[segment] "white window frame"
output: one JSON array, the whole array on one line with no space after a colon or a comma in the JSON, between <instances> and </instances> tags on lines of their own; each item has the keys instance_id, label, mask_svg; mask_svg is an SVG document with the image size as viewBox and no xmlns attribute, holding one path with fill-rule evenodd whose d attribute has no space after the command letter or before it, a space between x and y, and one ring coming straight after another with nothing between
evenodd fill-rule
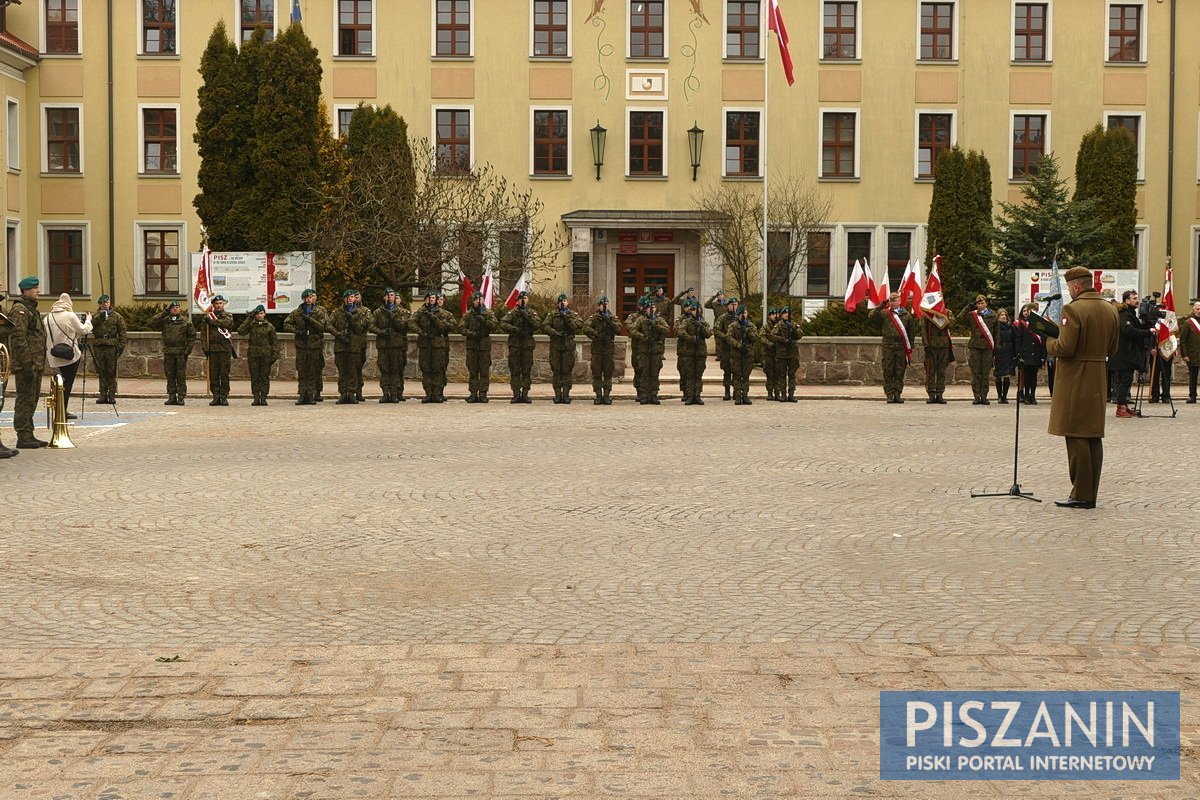
<instances>
[{"instance_id":1,"label":"white window frame","mask_svg":"<svg viewBox=\"0 0 1200 800\"><path fill-rule=\"evenodd\" d=\"M1015 183L1020 184L1028 181L1028 177L1016 178L1013 174L1014 162L1013 158L1015 123L1015 116L1041 116L1045 118L1043 149L1043 157L1053 151L1052 140L1052 114L1049 108L1039 109L1010 109L1009 114L1007 145L1007 160L1008 164L1007 183Z\"/></svg>"},{"instance_id":2,"label":"white window frame","mask_svg":"<svg viewBox=\"0 0 1200 800\"><path fill-rule=\"evenodd\" d=\"M243 45L243 32L241 12L241 3L237 0L233 0L233 14L235 33L235 44L239 50ZM272 28L273 33L273 37L277 37L281 32L280 21L280 8L284 3L288 3L289 16L290 20L290 4L289 0L276 0L276 3ZM334 14L335 24L337 15L335 10Z\"/></svg>"},{"instance_id":3,"label":"white window frame","mask_svg":"<svg viewBox=\"0 0 1200 800\"><path fill-rule=\"evenodd\" d=\"M721 178L735 180L748 180L761 179L763 175L762 169L765 151L765 138L766 128L764 124L764 115L762 107L752 107L726 106L721 109L722 114L721 119L722 148L720 156L721 160ZM728 121L726 116L730 113L757 113L759 120L759 155L757 169L755 175L729 175L727 171L726 151L728 146Z\"/></svg>"},{"instance_id":4,"label":"white window frame","mask_svg":"<svg viewBox=\"0 0 1200 800\"><path fill-rule=\"evenodd\" d=\"M923 115L949 115L951 119L951 137L949 147L953 148L957 143L957 108L917 108L914 113L913 165L914 169L913 175L915 180L929 181L933 180L934 176L920 175L920 120Z\"/></svg>"},{"instance_id":5,"label":"white window frame","mask_svg":"<svg viewBox=\"0 0 1200 800\"><path fill-rule=\"evenodd\" d=\"M180 105L175 103L138 103L138 176L152 178L163 177L178 178L183 172L182 158L183 154L181 144L182 137ZM147 172L145 161L145 122L144 111L154 109L170 109L175 111L176 117L176 169L172 172Z\"/></svg>"},{"instance_id":6,"label":"white window frame","mask_svg":"<svg viewBox=\"0 0 1200 800\"><path fill-rule=\"evenodd\" d=\"M837 59L827 58L824 54L824 6L825 0L819 0L817 10L818 60L825 63L838 64L861 62L862 58L863 36L863 0L853 0L856 4L855 36L855 53L852 59Z\"/></svg>"},{"instance_id":7,"label":"white window frame","mask_svg":"<svg viewBox=\"0 0 1200 800\"><path fill-rule=\"evenodd\" d=\"M474 59L476 52L475 34L478 26L477 9L475 0L468 0L470 21L469 50L468 55L438 55L437 50L437 0L430 0L431 15L430 20L430 58L449 61ZM530 52L532 52L532 15L530 21ZM373 23L376 15L372 14ZM373 29L373 43L375 34Z\"/></svg>"},{"instance_id":8,"label":"white window frame","mask_svg":"<svg viewBox=\"0 0 1200 800\"><path fill-rule=\"evenodd\" d=\"M351 104L334 104L332 107L332 115L331 122L333 133L336 138L342 138L348 131L343 132L339 128L339 114L343 111L353 111L358 108L359 103Z\"/></svg>"},{"instance_id":9,"label":"white window frame","mask_svg":"<svg viewBox=\"0 0 1200 800\"><path fill-rule=\"evenodd\" d=\"M946 64L957 63L959 59L961 26L960 17L960 5L959 0L917 0L915 26L916 60L917 64ZM951 55L949 59L921 59L921 9L923 5L928 3L950 3L953 7L952 30L952 42Z\"/></svg>"},{"instance_id":10,"label":"white window frame","mask_svg":"<svg viewBox=\"0 0 1200 800\"><path fill-rule=\"evenodd\" d=\"M84 108L82 103L43 103L40 107L40 129L41 171L43 175L56 176L82 177L86 172L85 158L86 148ZM73 108L78 111L79 133L79 172L51 172L48 168L48 128L46 116L47 109L62 109L65 108Z\"/></svg>"},{"instance_id":11,"label":"white window frame","mask_svg":"<svg viewBox=\"0 0 1200 800\"><path fill-rule=\"evenodd\" d=\"M1106 0L1103 19L1103 66L1143 66L1147 63L1149 23L1149 14L1147 0ZM1139 40L1139 50L1138 59L1132 62L1111 60L1109 56L1109 22L1110 8L1115 5L1141 6Z\"/></svg>"},{"instance_id":12,"label":"white window frame","mask_svg":"<svg viewBox=\"0 0 1200 800\"><path fill-rule=\"evenodd\" d=\"M23 263L22 252L21 219L7 216L5 226L6 238L5 242L6 268L6 283L9 294L14 296L19 293L18 285L20 268ZM9 231L13 231L13 253L8 253L8 237Z\"/></svg>"},{"instance_id":13,"label":"white window frame","mask_svg":"<svg viewBox=\"0 0 1200 800\"><path fill-rule=\"evenodd\" d=\"M21 172L21 146L20 101L12 96L6 96L6 115L5 119L6 131L6 153L7 169L11 172Z\"/></svg>"},{"instance_id":14,"label":"white window frame","mask_svg":"<svg viewBox=\"0 0 1200 800\"><path fill-rule=\"evenodd\" d=\"M730 55L728 49L728 0L724 0L722 4L722 27L721 31L722 39L722 58L727 59L734 63L760 63L765 60L768 35L766 7L769 0L759 0L759 45L760 55L756 58L748 58Z\"/></svg>"},{"instance_id":15,"label":"white window frame","mask_svg":"<svg viewBox=\"0 0 1200 800\"><path fill-rule=\"evenodd\" d=\"M179 283L181 294L188 294L191 280L190 254L187 244L187 223L178 219L161 221L139 220L134 222L133 231L134 238L132 251L135 255L136 265L134 271L134 297L147 297L145 274L146 259L145 255L144 234L145 230L175 230L179 232L180 262L179 266L180 270ZM156 294L152 297L162 297Z\"/></svg>"},{"instance_id":16,"label":"white window frame","mask_svg":"<svg viewBox=\"0 0 1200 800\"><path fill-rule=\"evenodd\" d=\"M145 56L150 58L163 59L179 58L181 49L180 22L182 7L185 0L176 0L175 15L176 13L175 28L176 33L175 40L175 51L171 53L145 53L144 48L144 8L138 3L136 34L137 38L136 45L137 56Z\"/></svg>"},{"instance_id":17,"label":"white window frame","mask_svg":"<svg viewBox=\"0 0 1200 800\"><path fill-rule=\"evenodd\" d=\"M844 297L846 278L844 267L839 268L839 263L844 257L844 244L839 246L839 233L841 226L837 225L831 225L827 227L818 227L807 232L808 234L825 233L830 236L829 259L829 289L827 295L815 295L815 297L826 299L831 303L839 295L839 291ZM802 296L806 298L812 296L809 287L809 266L807 246L806 241L806 249L803 259L803 277Z\"/></svg>"},{"instance_id":18,"label":"white window frame","mask_svg":"<svg viewBox=\"0 0 1200 800\"><path fill-rule=\"evenodd\" d=\"M1040 66L1053 64L1053 13L1054 9L1053 0L1012 0L1009 16L1010 32L1010 61L1015 65ZM1043 4L1047 6L1046 12L1045 59L1038 61L1016 60L1015 15L1016 5Z\"/></svg>"},{"instance_id":19,"label":"white window frame","mask_svg":"<svg viewBox=\"0 0 1200 800\"><path fill-rule=\"evenodd\" d=\"M1147 285L1150 241L1149 224L1135 224L1135 264L1139 277L1139 294L1148 293L1149 289Z\"/></svg>"},{"instance_id":20,"label":"white window frame","mask_svg":"<svg viewBox=\"0 0 1200 800\"><path fill-rule=\"evenodd\" d=\"M38 276L42 286L47 287L47 295L50 291L49 284L47 235L50 230L82 230L82 292L71 297L89 297L91 293L91 271L88 267L91 263L91 223L86 220L56 220L52 221L38 220Z\"/></svg>"},{"instance_id":21,"label":"white window frame","mask_svg":"<svg viewBox=\"0 0 1200 800\"><path fill-rule=\"evenodd\" d=\"M46 53L47 42L46 27L47 22L45 0L36 0L39 8L39 50L41 58L81 58L84 54L84 24L85 20L84 9L86 0L79 0L77 33L78 41L78 49L76 53Z\"/></svg>"},{"instance_id":22,"label":"white window frame","mask_svg":"<svg viewBox=\"0 0 1200 800\"><path fill-rule=\"evenodd\" d=\"M1103 114L1103 130L1108 131L1110 117L1139 117L1137 144L1137 179L1140 183L1145 181L1145 153L1146 127L1146 111L1122 110L1105 110Z\"/></svg>"},{"instance_id":23,"label":"white window frame","mask_svg":"<svg viewBox=\"0 0 1200 800\"><path fill-rule=\"evenodd\" d=\"M892 233L905 233L910 234L910 260L915 259L921 261L923 279L928 276L930 265L924 263L924 248L921 234L922 226L918 223L910 224L882 224L878 226L878 236L876 249L877 259L872 261L872 268L877 269L876 265L881 264L886 268L888 257L888 235Z\"/></svg>"},{"instance_id":24,"label":"white window frame","mask_svg":"<svg viewBox=\"0 0 1200 800\"><path fill-rule=\"evenodd\" d=\"M624 116L624 125L625 145L623 153L623 169L625 178L635 180L657 180L669 177L669 117L668 108L664 106L626 106ZM631 175L630 170L630 158L631 128L630 117L633 112L658 112L662 114L663 126L662 158L663 170L661 175Z\"/></svg>"},{"instance_id":25,"label":"white window frame","mask_svg":"<svg viewBox=\"0 0 1200 800\"><path fill-rule=\"evenodd\" d=\"M632 45L631 29L632 19L631 0L623 0L625 13L624 35L626 43L626 59L638 62L656 62L669 60L670 54L670 0L663 0L663 56L641 56L635 57L631 55Z\"/></svg>"},{"instance_id":26,"label":"white window frame","mask_svg":"<svg viewBox=\"0 0 1200 800\"><path fill-rule=\"evenodd\" d=\"M470 128L469 144L470 150L470 163L468 169L473 172L476 162L476 138L477 120L474 104L443 104L432 106L430 119L431 145L433 149L433 162L432 167L435 175L442 177L463 177L457 175L443 174L438 172L437 156L438 138L437 115L439 111L465 111L469 112Z\"/></svg>"},{"instance_id":27,"label":"white window frame","mask_svg":"<svg viewBox=\"0 0 1200 800\"><path fill-rule=\"evenodd\" d=\"M573 114L572 107L568 105L551 106L547 105L531 106L529 114L529 175L531 179L544 180L563 179L573 177L573 151L574 137L572 128ZM567 170L565 174L535 174L535 160L534 135L535 113L545 111L561 111L567 113Z\"/></svg>"},{"instance_id":28,"label":"white window frame","mask_svg":"<svg viewBox=\"0 0 1200 800\"><path fill-rule=\"evenodd\" d=\"M817 152L816 173L818 181L849 181L861 179L862 117L860 107L819 107L817 118ZM850 176L827 176L823 174L823 138L824 116L828 114L844 114L849 112L855 116L854 174Z\"/></svg>"},{"instance_id":29,"label":"white window frame","mask_svg":"<svg viewBox=\"0 0 1200 800\"><path fill-rule=\"evenodd\" d=\"M534 36L534 0L529 0L529 57L537 61L570 60L573 56L573 4L571 0L567 0L567 30L566 55L535 55L534 50L535 45ZM472 24L472 53L474 53L474 24Z\"/></svg>"}]
</instances>

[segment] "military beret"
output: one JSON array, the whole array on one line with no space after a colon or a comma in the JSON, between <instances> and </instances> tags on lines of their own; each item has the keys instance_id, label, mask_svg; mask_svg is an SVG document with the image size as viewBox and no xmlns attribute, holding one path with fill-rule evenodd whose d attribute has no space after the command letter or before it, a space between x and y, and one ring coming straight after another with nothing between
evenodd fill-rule
<instances>
[{"instance_id":1,"label":"military beret","mask_svg":"<svg viewBox=\"0 0 1200 800\"><path fill-rule=\"evenodd\" d=\"M19 281L18 286L20 291L24 291L39 286L40 282L38 278L34 276L27 276Z\"/></svg>"},{"instance_id":2,"label":"military beret","mask_svg":"<svg viewBox=\"0 0 1200 800\"><path fill-rule=\"evenodd\" d=\"M472 300L477 299L481 299L483 296L481 291L476 290L470 296Z\"/></svg>"},{"instance_id":3,"label":"military beret","mask_svg":"<svg viewBox=\"0 0 1200 800\"><path fill-rule=\"evenodd\" d=\"M219 294L211 298L211 302L215 303L218 302L227 302L225 297Z\"/></svg>"},{"instance_id":4,"label":"military beret","mask_svg":"<svg viewBox=\"0 0 1200 800\"><path fill-rule=\"evenodd\" d=\"M529 292L527 291L521 291L518 295L518 299L527 298L529 297Z\"/></svg>"},{"instance_id":5,"label":"military beret","mask_svg":"<svg viewBox=\"0 0 1200 800\"><path fill-rule=\"evenodd\" d=\"M396 292L393 288L389 287L387 287L383 290L385 295L390 294L395 294Z\"/></svg>"},{"instance_id":6,"label":"military beret","mask_svg":"<svg viewBox=\"0 0 1200 800\"><path fill-rule=\"evenodd\" d=\"M265 308L262 304L258 304L250 313L252 314L256 314L260 312L265 312Z\"/></svg>"},{"instance_id":7,"label":"military beret","mask_svg":"<svg viewBox=\"0 0 1200 800\"><path fill-rule=\"evenodd\" d=\"M176 299L169 302L168 304L168 308L181 307L181 301Z\"/></svg>"},{"instance_id":8,"label":"military beret","mask_svg":"<svg viewBox=\"0 0 1200 800\"><path fill-rule=\"evenodd\" d=\"M425 293L425 298L436 297L438 293L435 289L428 289Z\"/></svg>"},{"instance_id":9,"label":"military beret","mask_svg":"<svg viewBox=\"0 0 1200 800\"><path fill-rule=\"evenodd\" d=\"M609 300L607 296L601 295L597 301L597 305L609 304Z\"/></svg>"},{"instance_id":10,"label":"military beret","mask_svg":"<svg viewBox=\"0 0 1200 800\"><path fill-rule=\"evenodd\" d=\"M694 292L696 291L694 287L689 287L685 290L687 294L688 293Z\"/></svg>"},{"instance_id":11,"label":"military beret","mask_svg":"<svg viewBox=\"0 0 1200 800\"><path fill-rule=\"evenodd\" d=\"M640 308L644 308L648 300L648 296L643 296L638 299L637 304Z\"/></svg>"},{"instance_id":12,"label":"military beret","mask_svg":"<svg viewBox=\"0 0 1200 800\"><path fill-rule=\"evenodd\" d=\"M561 302L568 299L568 297L565 293L561 293L556 297L556 302Z\"/></svg>"},{"instance_id":13,"label":"military beret","mask_svg":"<svg viewBox=\"0 0 1200 800\"><path fill-rule=\"evenodd\" d=\"M318 293L313 289L309 288L304 290L301 294L302 299L307 297L314 296Z\"/></svg>"},{"instance_id":14,"label":"military beret","mask_svg":"<svg viewBox=\"0 0 1200 800\"><path fill-rule=\"evenodd\" d=\"M346 288L342 293L342 298L347 298L352 296L355 294L355 290L351 288Z\"/></svg>"},{"instance_id":15,"label":"military beret","mask_svg":"<svg viewBox=\"0 0 1200 800\"><path fill-rule=\"evenodd\" d=\"M1080 266L1076 266L1068 270L1065 274L1065 278L1068 282L1078 280L1091 280L1093 277L1091 270L1086 267Z\"/></svg>"},{"instance_id":16,"label":"military beret","mask_svg":"<svg viewBox=\"0 0 1200 800\"><path fill-rule=\"evenodd\" d=\"M790 314L792 310L789 306L784 306L779 309L779 314Z\"/></svg>"},{"instance_id":17,"label":"military beret","mask_svg":"<svg viewBox=\"0 0 1200 800\"><path fill-rule=\"evenodd\" d=\"M748 306L739 304L737 311L738 316L743 313L748 313Z\"/></svg>"},{"instance_id":18,"label":"military beret","mask_svg":"<svg viewBox=\"0 0 1200 800\"><path fill-rule=\"evenodd\" d=\"M731 304L739 304L740 302L737 297L729 297L726 301L726 305Z\"/></svg>"},{"instance_id":19,"label":"military beret","mask_svg":"<svg viewBox=\"0 0 1200 800\"><path fill-rule=\"evenodd\" d=\"M102 304L111 300L110 296L106 294L101 294L98 299L98 304Z\"/></svg>"}]
</instances>

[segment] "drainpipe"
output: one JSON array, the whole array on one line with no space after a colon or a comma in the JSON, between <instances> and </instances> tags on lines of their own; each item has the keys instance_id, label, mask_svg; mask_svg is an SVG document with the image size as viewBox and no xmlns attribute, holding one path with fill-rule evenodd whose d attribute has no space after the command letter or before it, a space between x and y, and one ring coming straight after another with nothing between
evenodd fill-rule
<instances>
[{"instance_id":1,"label":"drainpipe","mask_svg":"<svg viewBox=\"0 0 1200 800\"><path fill-rule=\"evenodd\" d=\"M1169 263L1172 254L1173 234L1173 226L1175 137L1176 87L1177 19L1176 15L1177 9L1176 0L1171 0L1170 13L1169 93L1168 146L1166 212L1166 257Z\"/></svg>"},{"instance_id":2,"label":"drainpipe","mask_svg":"<svg viewBox=\"0 0 1200 800\"><path fill-rule=\"evenodd\" d=\"M107 126L108 206L108 286L114 307L117 302L115 260L115 222L114 109L113 6L113 0L107 0L107 107L108 113Z\"/></svg>"}]
</instances>

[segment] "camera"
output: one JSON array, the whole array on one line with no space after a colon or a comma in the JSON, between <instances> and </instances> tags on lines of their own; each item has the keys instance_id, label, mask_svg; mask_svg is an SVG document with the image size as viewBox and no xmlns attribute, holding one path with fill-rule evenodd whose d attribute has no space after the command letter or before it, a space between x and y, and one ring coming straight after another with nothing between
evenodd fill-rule
<instances>
[{"instance_id":1,"label":"camera","mask_svg":"<svg viewBox=\"0 0 1200 800\"><path fill-rule=\"evenodd\" d=\"M1153 323L1165 317L1165 314L1160 303L1161 292L1153 292L1151 297L1143 298L1140 302L1138 308L1138 317L1144 323Z\"/></svg>"}]
</instances>

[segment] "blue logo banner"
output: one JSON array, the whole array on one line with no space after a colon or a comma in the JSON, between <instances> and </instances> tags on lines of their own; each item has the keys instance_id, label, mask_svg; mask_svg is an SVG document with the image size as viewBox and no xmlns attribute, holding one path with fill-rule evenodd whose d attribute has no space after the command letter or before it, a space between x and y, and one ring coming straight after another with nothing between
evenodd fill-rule
<instances>
[{"instance_id":1,"label":"blue logo banner","mask_svg":"<svg viewBox=\"0 0 1200 800\"><path fill-rule=\"evenodd\" d=\"M884 691L880 693L880 776L882 780L1179 780L1180 771L1180 693L1171 692L1087 691Z\"/></svg>"}]
</instances>

